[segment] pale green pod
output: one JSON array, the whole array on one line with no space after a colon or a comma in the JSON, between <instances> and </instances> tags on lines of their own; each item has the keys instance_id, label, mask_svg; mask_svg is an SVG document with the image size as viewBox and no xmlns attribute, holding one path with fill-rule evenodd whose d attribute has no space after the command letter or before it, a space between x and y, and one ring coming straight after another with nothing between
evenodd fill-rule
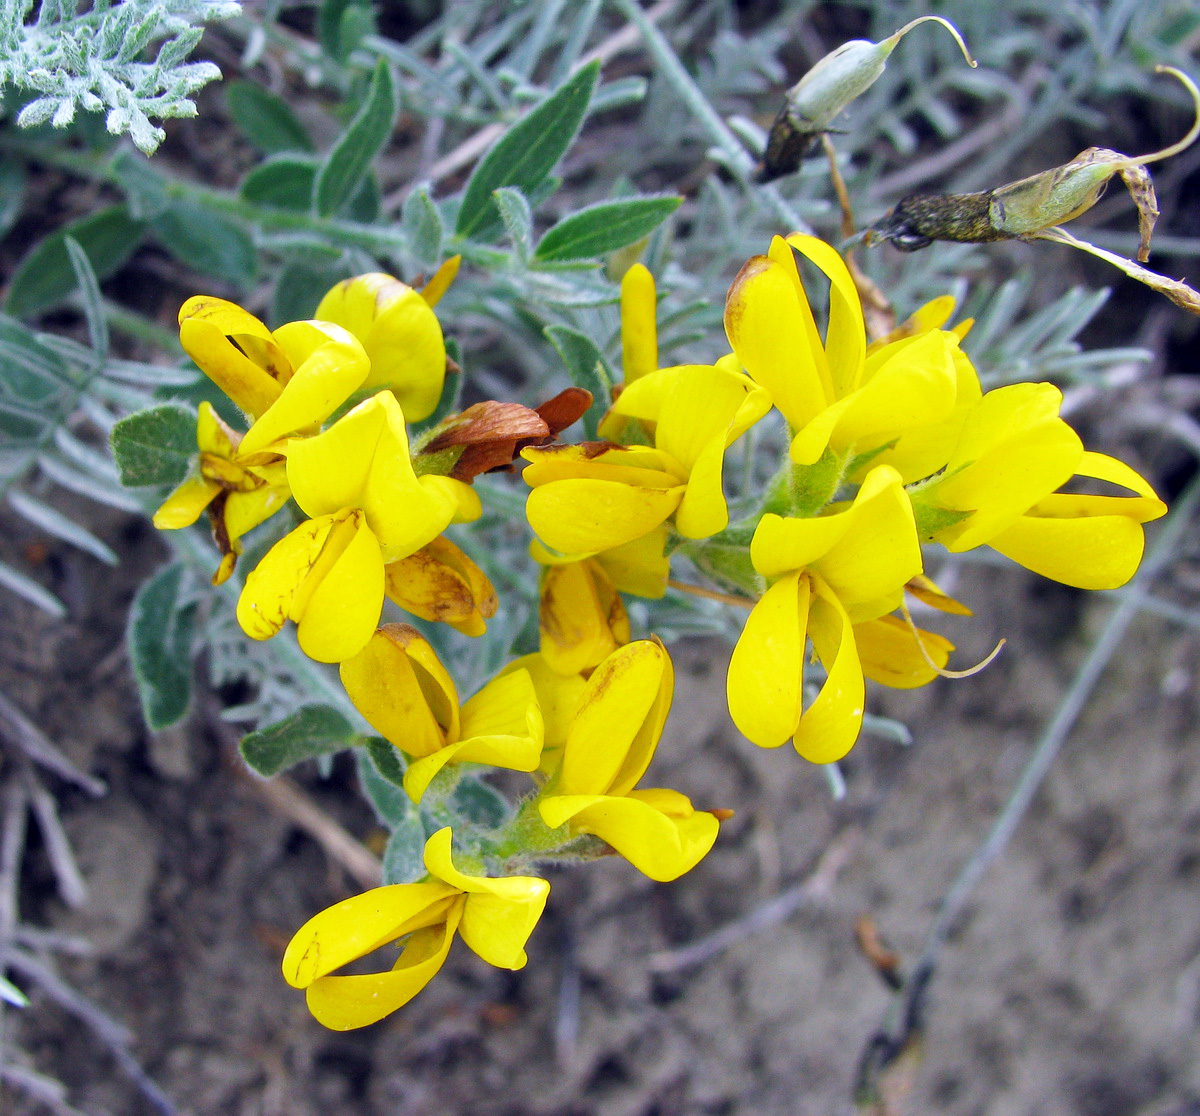
<instances>
[{"instance_id":1,"label":"pale green pod","mask_svg":"<svg viewBox=\"0 0 1200 1116\"><path fill-rule=\"evenodd\" d=\"M1124 157L1115 152L1093 148L1083 153L1070 163L997 188L990 199L989 216L993 227L1012 236L1026 236L1073 219L1092 207L1103 193L1110 179L1128 164ZM1093 153L1109 157L1086 161Z\"/></svg>"},{"instance_id":2,"label":"pale green pod","mask_svg":"<svg viewBox=\"0 0 1200 1116\"><path fill-rule=\"evenodd\" d=\"M849 40L821 59L786 95L788 115L795 126L810 132L820 132L847 105L867 90L884 72L886 61L896 44L890 38L878 43L862 40Z\"/></svg>"},{"instance_id":3,"label":"pale green pod","mask_svg":"<svg viewBox=\"0 0 1200 1116\"><path fill-rule=\"evenodd\" d=\"M940 23L952 33L971 66L976 66L957 30L940 16L925 16L911 22L882 41L854 40L844 43L817 62L787 94L769 135L766 151L756 176L758 181L765 182L794 171L829 123L851 102L867 90L883 74L888 58L902 37L919 24L929 21Z\"/></svg>"}]
</instances>

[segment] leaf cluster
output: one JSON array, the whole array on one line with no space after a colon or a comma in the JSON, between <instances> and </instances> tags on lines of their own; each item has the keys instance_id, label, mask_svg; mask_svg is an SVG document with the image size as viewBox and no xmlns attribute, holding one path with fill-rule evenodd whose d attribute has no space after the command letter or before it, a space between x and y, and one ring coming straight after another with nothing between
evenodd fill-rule
<instances>
[{"instance_id":1,"label":"leaf cluster","mask_svg":"<svg viewBox=\"0 0 1200 1116\"><path fill-rule=\"evenodd\" d=\"M196 115L192 93L221 76L213 62L186 63L203 35L203 23L239 14L242 5L229 0L98 0L82 14L74 0L41 0L35 22L26 22L33 0L1 0L0 5L0 95L6 85L33 96L19 111L16 124L26 128L47 124L60 129L74 122L77 111L106 112L105 127L113 136L128 133L141 152L153 154L166 135L152 120ZM148 46L162 39L153 62L140 61Z\"/></svg>"}]
</instances>

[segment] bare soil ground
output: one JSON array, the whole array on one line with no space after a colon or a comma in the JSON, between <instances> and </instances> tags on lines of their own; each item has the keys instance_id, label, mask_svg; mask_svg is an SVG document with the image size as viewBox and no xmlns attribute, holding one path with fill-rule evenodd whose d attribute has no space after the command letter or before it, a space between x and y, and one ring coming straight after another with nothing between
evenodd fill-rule
<instances>
[{"instance_id":1,"label":"bare soil ground","mask_svg":"<svg viewBox=\"0 0 1200 1116\"><path fill-rule=\"evenodd\" d=\"M889 992L854 946L855 919L867 913L906 962L918 951L939 897L992 820L1107 605L1040 585L1019 570L972 570L959 590L979 614L956 629L964 660L981 656L1001 633L1012 642L984 675L876 702L913 725L913 746L864 739L848 761L849 795L835 804L819 774L786 749L767 753L735 738L723 708L723 649L704 643L683 654L682 686L655 771L702 803L736 808L712 856L675 885L652 885L619 860L554 874L550 910L531 941L529 967L513 975L490 969L460 946L436 981L410 1007L373 1029L338 1036L319 1028L278 974L283 943L308 914L358 889L310 838L269 807L203 700L183 729L153 739L143 730L119 635L133 587L161 555L146 527L114 516L105 538L130 558L114 573L82 554L53 550L44 558L53 586L72 606L68 622L54 623L5 594L0 670L6 686L81 766L107 780L105 797L67 796L65 815L91 891L86 906L70 912L51 895L48 874L28 890L27 914L90 943L90 953L65 963L62 976L136 1035L132 1051L181 1112L194 1116L427 1116L673 1116L685 1114L823 1115L849 1112L858 1057L882 1019ZM1006 855L984 878L934 980L923 1046L911 1060L911 1090L896 1112L1002 1116L1182 1116L1200 1111L1196 1027L1200 1017L1200 783L1195 682L1200 644L1145 618L1110 671ZM85 1026L41 999L16 1022L39 1068L69 1083L73 1105L90 1116L134 1116L155 1111ZM729 947L692 965L680 951L808 878L807 898L784 922L744 928ZM312 798L354 832L369 838L373 823L352 790L351 765L338 763L331 781L299 776ZM33 1116L39 1107L11 1095L6 1111Z\"/></svg>"}]
</instances>

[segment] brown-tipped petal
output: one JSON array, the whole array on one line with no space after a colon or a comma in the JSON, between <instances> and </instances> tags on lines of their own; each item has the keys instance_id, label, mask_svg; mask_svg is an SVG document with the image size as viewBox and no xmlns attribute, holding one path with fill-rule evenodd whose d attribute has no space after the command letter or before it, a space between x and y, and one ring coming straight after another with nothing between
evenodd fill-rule
<instances>
[{"instance_id":1,"label":"brown-tipped petal","mask_svg":"<svg viewBox=\"0 0 1200 1116\"><path fill-rule=\"evenodd\" d=\"M591 392L579 387L570 387L538 406L536 410L549 428L550 436L555 437L582 417L592 405L593 399Z\"/></svg>"},{"instance_id":2,"label":"brown-tipped petal","mask_svg":"<svg viewBox=\"0 0 1200 1116\"><path fill-rule=\"evenodd\" d=\"M435 437L423 447L422 454L432 454L456 447L465 447L449 475L467 483L481 473L508 466L524 446L543 441L551 436L550 427L538 412L519 404L490 400L473 405L445 422Z\"/></svg>"}]
</instances>

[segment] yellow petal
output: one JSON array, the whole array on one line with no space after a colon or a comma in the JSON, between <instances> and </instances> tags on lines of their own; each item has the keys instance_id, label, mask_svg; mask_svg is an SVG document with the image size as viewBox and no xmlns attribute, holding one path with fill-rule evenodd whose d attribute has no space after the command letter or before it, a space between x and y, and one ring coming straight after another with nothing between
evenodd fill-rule
<instances>
[{"instance_id":1,"label":"yellow petal","mask_svg":"<svg viewBox=\"0 0 1200 1116\"><path fill-rule=\"evenodd\" d=\"M539 610L540 649L547 663L559 674L575 674L598 665L606 656L630 639L629 620L622 601L604 569L595 559L581 560L544 569L541 580Z\"/></svg>"},{"instance_id":2,"label":"yellow petal","mask_svg":"<svg viewBox=\"0 0 1200 1116\"><path fill-rule=\"evenodd\" d=\"M1082 458L1083 448L1076 433L1058 416L1062 393L1051 384L1015 384L988 392L968 413L958 444L942 477L916 498L929 499L944 508L975 513L962 523L936 536L952 551L960 552L981 544L1046 495L1054 491L1073 475Z\"/></svg>"},{"instance_id":3,"label":"yellow petal","mask_svg":"<svg viewBox=\"0 0 1200 1116\"><path fill-rule=\"evenodd\" d=\"M867 354L872 353L895 341L919 335L929 330L942 328L952 315L956 306L956 301L953 295L943 295L934 298L915 311L912 315L888 334L868 345Z\"/></svg>"},{"instance_id":4,"label":"yellow petal","mask_svg":"<svg viewBox=\"0 0 1200 1116\"><path fill-rule=\"evenodd\" d=\"M357 340L339 326L328 323L306 321L290 323L275 331L273 337L296 370L276 400L254 423L242 441L239 452L245 457L290 434L320 425L362 384L369 368L367 355Z\"/></svg>"},{"instance_id":5,"label":"yellow petal","mask_svg":"<svg viewBox=\"0 0 1200 1116\"><path fill-rule=\"evenodd\" d=\"M180 529L192 525L222 489L220 484L200 476L191 476L184 480L167 498L154 514L153 523L156 528L164 530Z\"/></svg>"},{"instance_id":6,"label":"yellow petal","mask_svg":"<svg viewBox=\"0 0 1200 1116\"><path fill-rule=\"evenodd\" d=\"M471 744L462 755L462 760L484 763L515 770L530 771L536 768L544 736L544 724L533 682L527 671L518 670L493 678L462 706L460 734L461 742Z\"/></svg>"},{"instance_id":7,"label":"yellow petal","mask_svg":"<svg viewBox=\"0 0 1200 1116\"><path fill-rule=\"evenodd\" d=\"M417 931L409 937L398 960L389 972L365 975L323 977L307 987L306 992L307 1007L319 1023L333 1030L349 1030L374 1023L403 1006L422 990L441 968L449 951L461 914L461 905L454 905L446 923Z\"/></svg>"},{"instance_id":8,"label":"yellow petal","mask_svg":"<svg viewBox=\"0 0 1200 1116\"><path fill-rule=\"evenodd\" d=\"M1083 518L1050 518L1028 515L1020 517L988 540L988 544L1017 563L1043 576L1077 588L1094 590L1115 589L1127 583L1137 571L1144 549L1144 530L1137 521L1120 515L1100 515Z\"/></svg>"},{"instance_id":9,"label":"yellow petal","mask_svg":"<svg viewBox=\"0 0 1200 1116\"><path fill-rule=\"evenodd\" d=\"M400 750L411 756L427 756L440 750L449 738L458 739L458 700L453 681L421 634L407 625L389 624L374 632L364 648L355 656L340 663L340 677L351 701L372 727Z\"/></svg>"},{"instance_id":10,"label":"yellow petal","mask_svg":"<svg viewBox=\"0 0 1200 1116\"><path fill-rule=\"evenodd\" d=\"M458 931L468 946L488 963L502 968L519 969L525 964L524 946L542 914L550 888L547 881L533 876L491 877L472 876L460 872L453 866L451 830L448 826L431 836L425 847L425 863L431 874L464 892L467 897Z\"/></svg>"},{"instance_id":11,"label":"yellow petal","mask_svg":"<svg viewBox=\"0 0 1200 1116\"><path fill-rule=\"evenodd\" d=\"M461 255L455 255L446 259L437 269L433 275L420 291L422 297L431 308L436 306L454 281L458 273L462 259Z\"/></svg>"},{"instance_id":12,"label":"yellow petal","mask_svg":"<svg viewBox=\"0 0 1200 1116\"><path fill-rule=\"evenodd\" d=\"M351 514L348 527L335 526L325 550L292 605L291 616L297 623L297 638L301 648L309 657L321 662L340 662L358 653L365 645L379 622L383 601L384 565L377 540L358 512ZM310 584L311 591L300 612L302 595Z\"/></svg>"},{"instance_id":13,"label":"yellow petal","mask_svg":"<svg viewBox=\"0 0 1200 1116\"><path fill-rule=\"evenodd\" d=\"M581 675L564 676L551 669L540 654L535 653L521 657L507 664L500 673L502 675L520 670L527 671L533 684L544 723L545 747L563 745L577 712L586 683Z\"/></svg>"},{"instance_id":14,"label":"yellow petal","mask_svg":"<svg viewBox=\"0 0 1200 1116\"><path fill-rule=\"evenodd\" d=\"M807 301L783 265L769 257L757 256L748 261L730 287L725 313L725 328L731 346L751 378L764 388L793 429L800 429L831 402L821 378L828 373L825 358Z\"/></svg>"},{"instance_id":15,"label":"yellow petal","mask_svg":"<svg viewBox=\"0 0 1200 1116\"><path fill-rule=\"evenodd\" d=\"M392 885L376 888L337 903L309 919L293 936L285 952L282 965L284 978L291 987L305 988L316 980L406 934L444 921L448 903L458 890L440 879L426 882Z\"/></svg>"},{"instance_id":16,"label":"yellow petal","mask_svg":"<svg viewBox=\"0 0 1200 1116\"><path fill-rule=\"evenodd\" d=\"M619 591L646 598L659 599L665 594L669 573L669 557L664 553L669 529L663 524L644 535L627 543L605 550L597 555L596 559L607 572L615 588Z\"/></svg>"},{"instance_id":17,"label":"yellow petal","mask_svg":"<svg viewBox=\"0 0 1200 1116\"><path fill-rule=\"evenodd\" d=\"M546 824L553 828L569 822L572 831L593 834L606 842L649 878L662 882L674 880L694 867L710 850L716 838L720 823L711 813L693 811L690 802L680 794L674 797L686 805L686 810L677 804L674 815L667 815L639 795L646 795L654 801L662 792L635 792L631 796L575 795L548 797L538 807Z\"/></svg>"},{"instance_id":18,"label":"yellow petal","mask_svg":"<svg viewBox=\"0 0 1200 1116\"><path fill-rule=\"evenodd\" d=\"M245 492L231 492L224 503L225 529L231 543L235 543L243 536L288 504L290 492L286 484L282 486L264 486Z\"/></svg>"},{"instance_id":19,"label":"yellow petal","mask_svg":"<svg viewBox=\"0 0 1200 1116\"><path fill-rule=\"evenodd\" d=\"M731 656L727 678L727 698L730 715L740 732L755 744L764 747L779 747L794 733L802 709L804 657L810 593L809 580L798 573L791 573L781 578L769 588L752 610Z\"/></svg>"},{"instance_id":20,"label":"yellow petal","mask_svg":"<svg viewBox=\"0 0 1200 1116\"><path fill-rule=\"evenodd\" d=\"M944 668L955 645L938 634L920 629L916 631L900 618L889 615L854 625L854 636L864 675L872 680L894 688L908 689L923 686L938 676L935 667ZM921 654L922 645L927 655ZM916 643L919 634L921 645Z\"/></svg>"},{"instance_id":21,"label":"yellow petal","mask_svg":"<svg viewBox=\"0 0 1200 1116\"><path fill-rule=\"evenodd\" d=\"M839 452L865 453L893 440L910 429L942 422L952 413L955 404L957 375L953 355L957 345L951 334L932 330L903 347L862 386L819 415L794 437L789 451L793 461L809 465L819 460L827 445Z\"/></svg>"},{"instance_id":22,"label":"yellow petal","mask_svg":"<svg viewBox=\"0 0 1200 1116\"><path fill-rule=\"evenodd\" d=\"M1167 506L1156 494L1148 482L1132 468L1119 460L1103 454L1085 451L1076 470L1076 475L1105 481L1137 492L1137 497L1117 496L1054 494L1046 499L1053 502L1053 512L1044 512L1040 503L1030 514L1062 516L1080 516L1102 514L1118 514L1142 523L1154 520L1166 514Z\"/></svg>"},{"instance_id":23,"label":"yellow petal","mask_svg":"<svg viewBox=\"0 0 1200 1116\"><path fill-rule=\"evenodd\" d=\"M898 474L888 466L880 466L869 473L848 510L809 519L763 515L750 546L754 567L766 577L809 567L818 569L845 603L871 601L897 594L908 580L921 572L922 560L911 505Z\"/></svg>"},{"instance_id":24,"label":"yellow petal","mask_svg":"<svg viewBox=\"0 0 1200 1116\"><path fill-rule=\"evenodd\" d=\"M795 233L786 238L788 244L820 269L831 282L829 322L825 346L834 398L838 398L856 389L864 361L866 342L865 324L860 299L852 277L841 255L830 245L812 236Z\"/></svg>"},{"instance_id":25,"label":"yellow petal","mask_svg":"<svg viewBox=\"0 0 1200 1116\"><path fill-rule=\"evenodd\" d=\"M931 579L924 575L918 575L906 584L906 591L916 599L936 610L949 614L969 616L973 615L972 610L964 604L946 593Z\"/></svg>"},{"instance_id":26,"label":"yellow petal","mask_svg":"<svg viewBox=\"0 0 1200 1116\"><path fill-rule=\"evenodd\" d=\"M471 636L481 635L486 630L485 619L495 615L498 604L494 588L482 570L455 544L442 535L409 556L387 565L385 572L385 591L387 596L401 607L426 620L444 622Z\"/></svg>"},{"instance_id":27,"label":"yellow petal","mask_svg":"<svg viewBox=\"0 0 1200 1116\"><path fill-rule=\"evenodd\" d=\"M303 523L274 545L247 578L237 605L237 618L244 632L253 639L264 640L272 637L282 628L291 613L293 602L301 586L320 560L332 531L336 516L329 514Z\"/></svg>"},{"instance_id":28,"label":"yellow petal","mask_svg":"<svg viewBox=\"0 0 1200 1116\"><path fill-rule=\"evenodd\" d=\"M256 417L265 412L278 397L292 370L269 331L259 320L231 302L206 296L197 296L185 301L179 312L180 340L182 347L208 377L246 413Z\"/></svg>"},{"instance_id":29,"label":"yellow petal","mask_svg":"<svg viewBox=\"0 0 1200 1116\"><path fill-rule=\"evenodd\" d=\"M371 273L343 281L326 294L317 308L315 318L333 322L350 331L362 344L371 366L363 386L369 389L392 389L409 421L419 421L433 412L441 395L446 366L446 354L442 331L428 301L411 287L387 274Z\"/></svg>"},{"instance_id":30,"label":"yellow petal","mask_svg":"<svg viewBox=\"0 0 1200 1116\"><path fill-rule=\"evenodd\" d=\"M849 617L837 597L818 577L813 577L814 596L809 629L817 654L827 671L827 677L813 702L803 713L793 738L794 747L802 757L818 764L830 763L842 758L854 744L861 729L865 699L865 682Z\"/></svg>"},{"instance_id":31,"label":"yellow petal","mask_svg":"<svg viewBox=\"0 0 1200 1116\"><path fill-rule=\"evenodd\" d=\"M722 468L725 449L770 409L770 397L746 377L713 366L691 365L665 369L646 376L622 392L612 412L654 423L655 446L678 464L689 482L675 521L681 533L690 538L706 537L723 529L729 521L722 491Z\"/></svg>"},{"instance_id":32,"label":"yellow petal","mask_svg":"<svg viewBox=\"0 0 1200 1116\"><path fill-rule=\"evenodd\" d=\"M649 489L607 480L577 479L558 481L537 487L531 492L526 505L527 518L534 531L549 546L564 553L589 554L626 544L656 529L674 512L683 496L683 486L666 489Z\"/></svg>"},{"instance_id":33,"label":"yellow petal","mask_svg":"<svg viewBox=\"0 0 1200 1116\"><path fill-rule=\"evenodd\" d=\"M600 443L586 443L579 445L554 445L543 447L530 447L523 450L521 456L529 462L521 475L530 488L565 479L605 479L630 485L653 488L669 488L687 480L687 472L670 455L658 449L646 446L619 446Z\"/></svg>"},{"instance_id":34,"label":"yellow petal","mask_svg":"<svg viewBox=\"0 0 1200 1116\"><path fill-rule=\"evenodd\" d=\"M622 363L625 384L630 384L658 368L656 316L656 290L653 276L643 264L635 263L626 272L622 279L620 292Z\"/></svg>"},{"instance_id":35,"label":"yellow petal","mask_svg":"<svg viewBox=\"0 0 1200 1116\"><path fill-rule=\"evenodd\" d=\"M457 511L456 490L441 484L423 484L435 478L417 478L411 463L403 414L391 393L381 392L351 410L327 430L314 437L293 441L288 448L288 479L297 502L309 515L318 515L335 507L360 507L365 513L387 563L405 557L440 534Z\"/></svg>"},{"instance_id":36,"label":"yellow petal","mask_svg":"<svg viewBox=\"0 0 1200 1116\"><path fill-rule=\"evenodd\" d=\"M581 697L577 714L567 736L558 785L562 794L624 794L634 786L649 765L670 708L674 680L672 664L664 647L656 640L640 640L613 651L593 672Z\"/></svg>"}]
</instances>

